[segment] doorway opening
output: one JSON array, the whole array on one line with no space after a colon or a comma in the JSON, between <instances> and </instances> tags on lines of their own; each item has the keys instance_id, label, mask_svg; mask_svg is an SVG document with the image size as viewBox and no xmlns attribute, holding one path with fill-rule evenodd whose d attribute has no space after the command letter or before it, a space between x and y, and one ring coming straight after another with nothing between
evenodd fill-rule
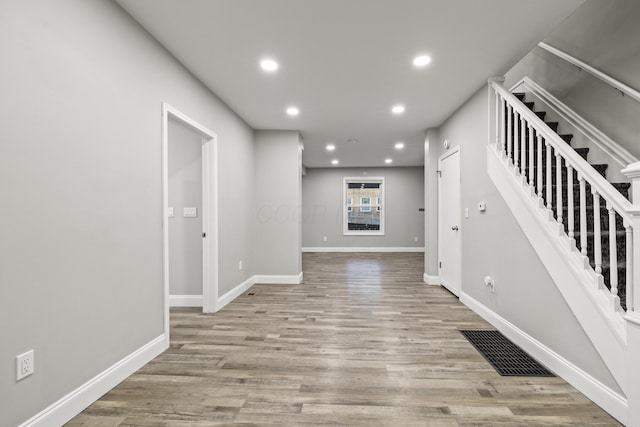
<instances>
[{"instance_id":1,"label":"doorway opening","mask_svg":"<svg viewBox=\"0 0 640 427\"><path fill-rule=\"evenodd\" d=\"M172 292L184 292L193 293L201 289L201 295L190 295L182 298L183 305L201 305L205 313L216 311L218 296L218 211L217 188L217 137L213 132L164 102L162 108L162 137L163 253L164 317L165 345L169 347L169 312Z\"/></svg>"}]
</instances>

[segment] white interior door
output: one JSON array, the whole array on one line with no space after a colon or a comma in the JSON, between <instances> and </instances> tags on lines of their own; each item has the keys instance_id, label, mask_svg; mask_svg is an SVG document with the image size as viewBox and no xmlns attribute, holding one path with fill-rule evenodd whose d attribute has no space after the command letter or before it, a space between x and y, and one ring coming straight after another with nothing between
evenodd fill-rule
<instances>
[{"instance_id":1,"label":"white interior door","mask_svg":"<svg viewBox=\"0 0 640 427\"><path fill-rule=\"evenodd\" d=\"M461 280L460 209L460 152L458 146L440 157L438 164L439 175L438 184L438 227L439 277L443 286L459 297L461 286Z\"/></svg>"}]
</instances>

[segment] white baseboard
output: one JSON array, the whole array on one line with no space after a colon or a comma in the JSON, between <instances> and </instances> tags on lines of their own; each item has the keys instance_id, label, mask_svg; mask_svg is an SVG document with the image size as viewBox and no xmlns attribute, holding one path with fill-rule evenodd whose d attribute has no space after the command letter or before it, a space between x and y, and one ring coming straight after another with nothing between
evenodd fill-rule
<instances>
[{"instance_id":1,"label":"white baseboard","mask_svg":"<svg viewBox=\"0 0 640 427\"><path fill-rule=\"evenodd\" d=\"M218 298L216 306L213 312L217 312L254 285L256 276L253 276L238 285Z\"/></svg>"},{"instance_id":2,"label":"white baseboard","mask_svg":"<svg viewBox=\"0 0 640 427\"><path fill-rule=\"evenodd\" d=\"M577 389L625 425L627 414L627 399L552 350L517 327L464 292L461 292L460 301L495 327L508 338L552 371Z\"/></svg>"},{"instance_id":3,"label":"white baseboard","mask_svg":"<svg viewBox=\"0 0 640 427\"><path fill-rule=\"evenodd\" d=\"M227 305L255 284L300 284L303 279L303 272L301 272L297 275L255 275L244 281L220 297L218 299L214 312L218 311Z\"/></svg>"},{"instance_id":4,"label":"white baseboard","mask_svg":"<svg viewBox=\"0 0 640 427\"><path fill-rule=\"evenodd\" d=\"M302 247L302 252L424 252L424 247Z\"/></svg>"},{"instance_id":5,"label":"white baseboard","mask_svg":"<svg viewBox=\"0 0 640 427\"><path fill-rule=\"evenodd\" d=\"M169 307L203 307L203 295L169 295Z\"/></svg>"},{"instance_id":6,"label":"white baseboard","mask_svg":"<svg viewBox=\"0 0 640 427\"><path fill-rule=\"evenodd\" d=\"M441 285L441 282L439 276L431 276L426 273L424 273L423 279L424 277L424 282L429 285Z\"/></svg>"},{"instance_id":7,"label":"white baseboard","mask_svg":"<svg viewBox=\"0 0 640 427\"><path fill-rule=\"evenodd\" d=\"M303 277L303 272L301 272L297 275L254 275L255 283L260 284L298 284L302 283Z\"/></svg>"},{"instance_id":8,"label":"white baseboard","mask_svg":"<svg viewBox=\"0 0 640 427\"><path fill-rule=\"evenodd\" d=\"M146 344L96 376L31 418L20 425L20 427L42 427L63 425L77 415L94 402L129 376L138 370L165 350L165 338L164 334Z\"/></svg>"}]
</instances>

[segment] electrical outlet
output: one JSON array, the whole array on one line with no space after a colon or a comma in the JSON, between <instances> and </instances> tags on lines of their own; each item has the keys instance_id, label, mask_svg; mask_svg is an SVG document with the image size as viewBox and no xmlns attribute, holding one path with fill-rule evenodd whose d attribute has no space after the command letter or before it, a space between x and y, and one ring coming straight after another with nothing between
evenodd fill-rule
<instances>
[{"instance_id":1,"label":"electrical outlet","mask_svg":"<svg viewBox=\"0 0 640 427\"><path fill-rule=\"evenodd\" d=\"M243 268L243 262L241 261L240 260L238 266L239 270L242 270Z\"/></svg>"},{"instance_id":2,"label":"electrical outlet","mask_svg":"<svg viewBox=\"0 0 640 427\"><path fill-rule=\"evenodd\" d=\"M19 381L28 376L34 373L34 349L20 355L16 356L16 381Z\"/></svg>"},{"instance_id":3,"label":"electrical outlet","mask_svg":"<svg viewBox=\"0 0 640 427\"><path fill-rule=\"evenodd\" d=\"M326 242L327 240L327 236L323 236L323 241Z\"/></svg>"},{"instance_id":4,"label":"electrical outlet","mask_svg":"<svg viewBox=\"0 0 640 427\"><path fill-rule=\"evenodd\" d=\"M418 242L419 240L418 236L415 236L414 238L414 242Z\"/></svg>"}]
</instances>

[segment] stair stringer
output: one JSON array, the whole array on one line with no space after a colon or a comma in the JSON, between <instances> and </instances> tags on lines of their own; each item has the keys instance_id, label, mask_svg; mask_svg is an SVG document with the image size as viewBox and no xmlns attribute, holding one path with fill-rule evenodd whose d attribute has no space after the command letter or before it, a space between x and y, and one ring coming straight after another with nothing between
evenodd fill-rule
<instances>
[{"instance_id":1,"label":"stair stringer","mask_svg":"<svg viewBox=\"0 0 640 427\"><path fill-rule=\"evenodd\" d=\"M487 170L488 174L509 208L570 308L621 389L626 395L626 324L622 315L612 307L609 296L597 284L582 257L574 248L572 252L568 239L555 220L549 217L548 211L539 205L537 197L531 194L511 168L493 146L489 145L487 149Z\"/></svg>"}]
</instances>

